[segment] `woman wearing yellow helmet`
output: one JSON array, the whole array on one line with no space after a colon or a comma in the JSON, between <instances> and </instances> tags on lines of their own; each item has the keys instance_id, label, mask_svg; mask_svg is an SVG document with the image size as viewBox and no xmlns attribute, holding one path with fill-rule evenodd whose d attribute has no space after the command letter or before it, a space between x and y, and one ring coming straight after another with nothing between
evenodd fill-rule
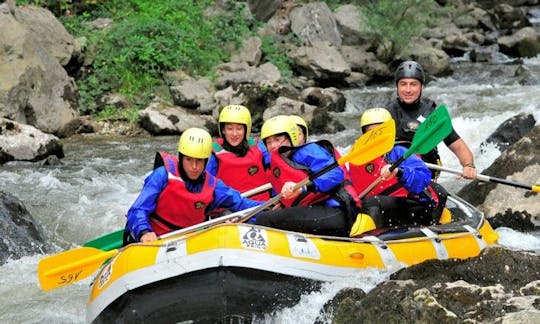
<instances>
[{"instance_id":1,"label":"woman wearing yellow helmet","mask_svg":"<svg viewBox=\"0 0 540 324\"><path fill-rule=\"evenodd\" d=\"M224 181L228 185L242 192L244 192L268 183L265 172L266 166L269 160L269 155L264 145L260 142L250 137L252 123L249 109L240 105L230 105L223 108L220 113L218 123L220 137L215 140L213 144L213 153L210 158L207 167L207 171ZM269 192L264 192L251 197L255 200L268 200L270 196Z\"/></svg>"},{"instance_id":2,"label":"woman wearing yellow helmet","mask_svg":"<svg viewBox=\"0 0 540 324\"><path fill-rule=\"evenodd\" d=\"M430 225L436 223L438 217L434 219L434 210L438 205L444 207L446 196L442 197L430 188L431 174L424 162L418 157L414 155L410 156L401 163L399 167L390 172L390 166L404 155L407 149L397 144L386 154L364 165L350 165L349 169L353 185L357 192L362 192L381 175L383 180L362 199L361 211L351 231L351 236L355 236L376 228L388 227L407 224L414 225ZM360 118L360 124L363 133L392 118L389 112L383 108L372 108L366 110Z\"/></svg>"},{"instance_id":3,"label":"woman wearing yellow helmet","mask_svg":"<svg viewBox=\"0 0 540 324\"><path fill-rule=\"evenodd\" d=\"M240 193L205 171L205 166L212 151L212 140L210 134L205 130L198 128L189 128L182 133L178 145L178 157L164 152L157 153L153 171L146 179L141 192L138 197L127 212L127 222L125 234L125 243L136 242L148 242L156 240L158 235L197 224L207 220L208 213L219 208L227 208L237 211L260 205L262 203L242 197Z\"/></svg>"},{"instance_id":4,"label":"woman wearing yellow helmet","mask_svg":"<svg viewBox=\"0 0 540 324\"><path fill-rule=\"evenodd\" d=\"M311 185L292 191L293 187L311 174L321 170L335 162L332 149L328 150L323 146L317 143L310 143L299 145L298 127L290 116L281 115L270 118L263 125L261 131L261 138L271 153L270 166L268 172L270 181L275 192L280 192L284 197L279 201L284 208L260 213L256 218L256 224L288 230L327 235L347 235L352 218L356 214L354 208L354 200L344 187L344 171L337 167L314 179Z\"/></svg>"}]
</instances>

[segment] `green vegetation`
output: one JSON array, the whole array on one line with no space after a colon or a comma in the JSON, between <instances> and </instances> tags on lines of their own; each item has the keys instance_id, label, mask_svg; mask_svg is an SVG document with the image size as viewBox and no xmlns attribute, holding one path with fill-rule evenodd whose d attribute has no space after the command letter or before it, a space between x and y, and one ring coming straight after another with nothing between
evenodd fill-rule
<instances>
[{"instance_id":1,"label":"green vegetation","mask_svg":"<svg viewBox=\"0 0 540 324\"><path fill-rule=\"evenodd\" d=\"M191 76L212 76L212 70L218 64L229 59L229 53L240 45L241 41L256 30L259 25L246 12L245 3L237 1L220 1L225 8L216 9L216 0L161 0L157 1L139 0L18 0L18 5L31 4L46 7L57 16L72 35L86 38L85 58L88 63L76 76L80 97L80 114L91 114L100 118L124 118L135 121L140 108L145 107L154 95L166 98L170 96L165 75L168 71L182 71ZM406 48L412 38L436 20L440 7L432 0L327 0L328 5L334 9L339 5L352 4L359 6L368 19L368 23L379 43L383 45L383 60L389 61ZM262 40L263 62L270 62L277 66L285 80L292 77L291 63L287 55L288 44L300 45L300 40L291 33L283 36L265 36ZM129 100L130 106L126 109L99 103L107 94L119 93ZM109 18L113 21L108 28L98 29L90 24L98 18Z\"/></svg>"},{"instance_id":2,"label":"green vegetation","mask_svg":"<svg viewBox=\"0 0 540 324\"><path fill-rule=\"evenodd\" d=\"M441 8L434 0L403 0L399 1L391 0L374 0L370 1L362 1L366 3L361 8L368 20L368 24L378 40L378 44L382 44L383 51L381 59L386 62L390 61L397 54L406 49L413 37L421 34L427 27L434 26L438 18L443 12Z\"/></svg>"},{"instance_id":3,"label":"green vegetation","mask_svg":"<svg viewBox=\"0 0 540 324\"><path fill-rule=\"evenodd\" d=\"M87 38L86 59L92 62L90 67L77 77L80 99L80 110L82 114L91 114L106 117L123 117L136 116L133 111L119 111L114 107L98 107L95 101L109 93L120 93L129 99L137 109L147 104L155 93L167 85L163 74L168 71L181 70L192 76L208 75L214 66L227 60L231 49L238 46L246 35L251 33L250 28L255 22L245 18L242 14L245 8L233 1L219 14L209 14L206 10L215 4L213 0L161 0L157 1L137 0L81 1L59 0L35 0L26 3L44 6L52 10L75 37L83 36ZM110 28L97 30L90 26L90 22L98 18L110 18L113 22Z\"/></svg>"}]
</instances>

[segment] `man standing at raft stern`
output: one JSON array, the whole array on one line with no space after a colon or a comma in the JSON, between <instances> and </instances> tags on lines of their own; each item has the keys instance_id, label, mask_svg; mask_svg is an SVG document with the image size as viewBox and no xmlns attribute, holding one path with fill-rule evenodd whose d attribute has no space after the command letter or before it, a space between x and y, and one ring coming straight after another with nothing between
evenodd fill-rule
<instances>
[{"instance_id":1,"label":"man standing at raft stern","mask_svg":"<svg viewBox=\"0 0 540 324\"><path fill-rule=\"evenodd\" d=\"M206 130L198 128L189 128L183 132L179 140L177 156L162 152L157 154L153 172L146 178L141 192L128 211L124 243L156 241L159 235L204 222L208 219L208 213L218 208L227 208L233 211L238 211L261 205L261 202L242 197L240 193L226 185L219 179L206 172L205 168L212 151L212 140L210 135Z\"/></svg>"},{"instance_id":2,"label":"man standing at raft stern","mask_svg":"<svg viewBox=\"0 0 540 324\"><path fill-rule=\"evenodd\" d=\"M420 123L424 121L436 108L436 104L431 100L422 97L422 92L425 82L425 74L421 65L414 61L404 61L397 68L395 74L395 80L397 91L397 99L387 108L392 117L396 122L396 140L400 145L409 146ZM452 128L452 132L444 139L444 142L457 158L462 166L462 176L467 179L475 179L477 174L472 153L465 141ZM426 162L434 164L440 164L440 157L436 148L426 154L422 155L422 159ZM437 177L436 173L432 170L433 178Z\"/></svg>"}]
</instances>

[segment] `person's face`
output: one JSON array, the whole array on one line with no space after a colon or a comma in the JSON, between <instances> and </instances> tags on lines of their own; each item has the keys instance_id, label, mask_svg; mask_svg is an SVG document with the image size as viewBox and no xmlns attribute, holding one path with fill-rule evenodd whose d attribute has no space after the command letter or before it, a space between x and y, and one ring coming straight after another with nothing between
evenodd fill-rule
<instances>
[{"instance_id":1,"label":"person's face","mask_svg":"<svg viewBox=\"0 0 540 324\"><path fill-rule=\"evenodd\" d=\"M368 131L373 129L380 125L380 123L375 123L377 124L373 124L365 126L364 129L363 133L368 132Z\"/></svg>"},{"instance_id":2,"label":"person's face","mask_svg":"<svg viewBox=\"0 0 540 324\"><path fill-rule=\"evenodd\" d=\"M225 123L225 124L223 128L223 134L228 143L232 146L237 146L242 142L245 137L245 127L243 124L235 123Z\"/></svg>"},{"instance_id":3,"label":"person's face","mask_svg":"<svg viewBox=\"0 0 540 324\"><path fill-rule=\"evenodd\" d=\"M299 134L299 145L301 145L305 143L305 135L303 131L303 128L299 125L297 125Z\"/></svg>"},{"instance_id":4,"label":"person's face","mask_svg":"<svg viewBox=\"0 0 540 324\"><path fill-rule=\"evenodd\" d=\"M285 135L273 135L265 139L265 143L268 151L271 153L277 149L282 146L291 146L291 144L287 136Z\"/></svg>"},{"instance_id":5,"label":"person's face","mask_svg":"<svg viewBox=\"0 0 540 324\"><path fill-rule=\"evenodd\" d=\"M398 95L403 102L407 104L411 104L415 102L419 99L422 89L422 85L420 81L416 79L412 78L403 78L398 81L397 85L397 89Z\"/></svg>"},{"instance_id":6,"label":"person's face","mask_svg":"<svg viewBox=\"0 0 540 324\"><path fill-rule=\"evenodd\" d=\"M205 159L200 159L187 156L183 156L182 162L182 166L190 180L196 180L202 173L205 167Z\"/></svg>"}]
</instances>

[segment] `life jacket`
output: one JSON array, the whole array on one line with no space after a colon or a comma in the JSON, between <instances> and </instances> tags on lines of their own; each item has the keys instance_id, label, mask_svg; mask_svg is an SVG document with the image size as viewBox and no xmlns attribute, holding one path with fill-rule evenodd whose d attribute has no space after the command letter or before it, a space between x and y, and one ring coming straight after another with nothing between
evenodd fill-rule
<instances>
[{"instance_id":1,"label":"life jacket","mask_svg":"<svg viewBox=\"0 0 540 324\"><path fill-rule=\"evenodd\" d=\"M344 179L343 186L346 191L350 194L353 200L356 207L360 207L359 195L355 188L354 188L349 169L346 164L344 164L339 166L344 173ZM321 140L316 143L324 148L333 155L336 161L340 159L341 155L337 149L333 145L330 141L325 140Z\"/></svg>"},{"instance_id":2,"label":"life jacket","mask_svg":"<svg viewBox=\"0 0 540 324\"><path fill-rule=\"evenodd\" d=\"M184 181L181 177L178 167L178 157L164 152L160 152L156 158L155 168L160 166L159 160L160 158L168 174L168 181L166 186L159 196L157 202L155 211L150 214L150 223L153 230L158 236L168 232L198 224L206 220L206 209L213 200L213 195L217 181L216 178L207 172L201 192L191 192L187 189Z\"/></svg>"},{"instance_id":3,"label":"life jacket","mask_svg":"<svg viewBox=\"0 0 540 324\"><path fill-rule=\"evenodd\" d=\"M244 192L267 183L268 181L263 162L263 154L257 145L257 141L253 139L248 139L249 150L245 156L240 157L231 152L226 150L222 147L224 139L220 138L213 143L213 149L218 165L216 177L220 179L229 186L241 192ZM250 197L251 199L261 201L267 201L270 197L270 192L267 191Z\"/></svg>"},{"instance_id":4,"label":"life jacket","mask_svg":"<svg viewBox=\"0 0 540 324\"><path fill-rule=\"evenodd\" d=\"M385 158L385 156L381 156L363 165L350 165L350 174L354 188L358 192L362 192L375 181L381 174L381 168L389 163ZM368 197L383 194L396 197L407 197L410 193L402 186L397 186L399 182L396 176L386 181L380 181L366 196ZM396 188L390 192L389 192L388 188Z\"/></svg>"},{"instance_id":5,"label":"life jacket","mask_svg":"<svg viewBox=\"0 0 540 324\"><path fill-rule=\"evenodd\" d=\"M386 195L396 197L401 197L419 200L429 200L434 206L438 206L439 202L439 198L435 190L429 184L427 187L422 193L418 194L410 193L399 181L397 177L394 177L386 181L381 181L365 196L367 197L379 195ZM363 165L350 165L350 173L354 187L357 192L362 192L376 180L380 176L382 167L390 163L388 162L385 155L375 159L372 161Z\"/></svg>"},{"instance_id":6,"label":"life jacket","mask_svg":"<svg viewBox=\"0 0 540 324\"><path fill-rule=\"evenodd\" d=\"M280 154L290 150L292 154L297 150L306 145L314 143L327 150L332 156L336 152L332 144L324 139L320 141L309 143L295 147L286 147L280 148L272 153L271 162L271 166L269 172L269 178L272 185L276 192L281 192L282 187L286 181L300 182L313 173L308 167L298 164ZM315 192L304 192L294 199L282 199L281 203L286 207L299 205L303 206L312 205L323 202L330 198L333 198L340 202L346 210L348 216L351 217L356 214L355 208L358 204L356 202L358 196L351 185L345 183L345 181L329 193Z\"/></svg>"}]
</instances>

